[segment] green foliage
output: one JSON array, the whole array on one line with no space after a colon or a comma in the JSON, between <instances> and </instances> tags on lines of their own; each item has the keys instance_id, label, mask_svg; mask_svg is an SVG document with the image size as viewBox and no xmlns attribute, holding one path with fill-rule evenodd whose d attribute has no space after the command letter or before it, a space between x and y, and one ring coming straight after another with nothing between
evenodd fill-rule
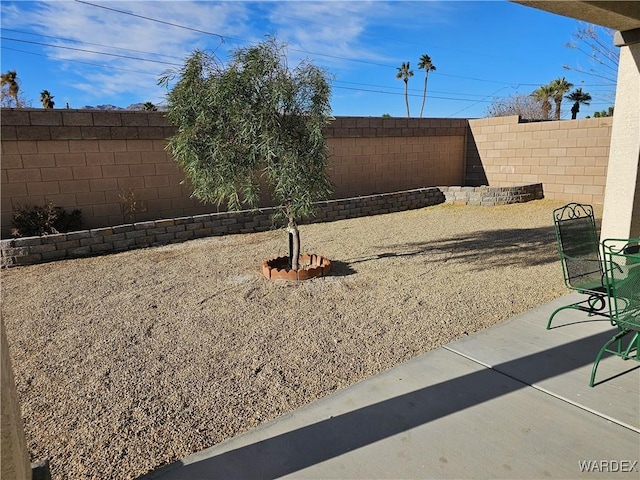
<instances>
[{"instance_id":1,"label":"green foliage","mask_svg":"<svg viewBox=\"0 0 640 480\"><path fill-rule=\"evenodd\" d=\"M69 213L49 200L44 206L19 206L13 211L12 224L12 234L15 237L32 236L37 236L79 230L82 226L81 210L76 209Z\"/></svg>"},{"instance_id":2,"label":"green foliage","mask_svg":"<svg viewBox=\"0 0 640 480\"><path fill-rule=\"evenodd\" d=\"M574 103L571 109L572 115L572 119L576 119L578 113L580 109L580 104L589 105L592 99L591 95L587 92L583 92L581 88L577 88L572 92L568 95L564 96L569 100L575 102Z\"/></svg>"},{"instance_id":3,"label":"green foliage","mask_svg":"<svg viewBox=\"0 0 640 480\"><path fill-rule=\"evenodd\" d=\"M560 120L561 112L561 105L565 94L570 91L573 86L573 84L567 81L563 76L552 81L549 86L553 91L552 97L555 103L555 109L554 120Z\"/></svg>"},{"instance_id":4,"label":"green foliage","mask_svg":"<svg viewBox=\"0 0 640 480\"><path fill-rule=\"evenodd\" d=\"M596 118L610 117L613 116L614 112L614 107L610 106L607 110L603 110L594 112L593 117Z\"/></svg>"},{"instance_id":5,"label":"green foliage","mask_svg":"<svg viewBox=\"0 0 640 480\"><path fill-rule=\"evenodd\" d=\"M44 109L53 109L55 104L53 100L54 96L52 96L50 92L47 90L43 90L40 95L40 100L42 104Z\"/></svg>"},{"instance_id":6,"label":"green foliage","mask_svg":"<svg viewBox=\"0 0 640 480\"><path fill-rule=\"evenodd\" d=\"M10 70L0 75L0 106L8 108L19 108L30 107L31 102L26 100L20 92L20 82L17 76L17 72L14 70Z\"/></svg>"},{"instance_id":7,"label":"green foliage","mask_svg":"<svg viewBox=\"0 0 640 480\"><path fill-rule=\"evenodd\" d=\"M176 134L169 139L167 148L182 167L194 188L193 195L204 201L239 209L245 204L254 207L258 204L261 178L265 180L276 203L280 205L277 217L292 219L313 214L313 203L327 198L332 189L327 173L328 150L322 129L330 120L330 88L326 72L305 61L292 69L288 68L284 46L270 38L254 47L236 49L228 65L223 64L214 56L198 50L188 57L177 82L168 94L167 118L176 128ZM168 85L172 75L166 75L159 83Z\"/></svg>"}]
</instances>

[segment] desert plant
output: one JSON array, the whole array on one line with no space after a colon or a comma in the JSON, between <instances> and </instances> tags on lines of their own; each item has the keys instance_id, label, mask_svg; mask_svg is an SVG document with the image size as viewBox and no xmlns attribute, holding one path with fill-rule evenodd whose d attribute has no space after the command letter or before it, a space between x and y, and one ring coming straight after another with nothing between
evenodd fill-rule
<instances>
[{"instance_id":1,"label":"desert plant","mask_svg":"<svg viewBox=\"0 0 640 480\"><path fill-rule=\"evenodd\" d=\"M13 212L12 219L12 236L16 237L31 236L38 236L78 230L82 228L81 210L75 209L69 213L61 207L55 205L52 201L48 201L44 206L16 206Z\"/></svg>"},{"instance_id":2,"label":"desert plant","mask_svg":"<svg viewBox=\"0 0 640 480\"><path fill-rule=\"evenodd\" d=\"M136 221L137 214L146 212L147 210L145 202L137 199L134 189L124 189L118 192L119 199L124 222L129 223Z\"/></svg>"},{"instance_id":3,"label":"desert plant","mask_svg":"<svg viewBox=\"0 0 640 480\"><path fill-rule=\"evenodd\" d=\"M176 83L168 94L167 118L176 128L176 133L168 141L167 148L183 168L193 187L193 195L203 201L227 204L230 209L238 209L244 204L254 207L258 204L260 179L264 179L277 205L275 219L286 220L289 232L291 269L297 270L300 247L297 219L313 214L316 201L326 199L332 190L327 172L328 148L322 131L330 120L330 88L327 73L306 60L291 70L287 64L285 47L271 37L257 45L235 50L229 63L225 66L214 56L198 50L188 57ZM167 85L177 74L169 71L158 82Z\"/></svg>"}]
</instances>

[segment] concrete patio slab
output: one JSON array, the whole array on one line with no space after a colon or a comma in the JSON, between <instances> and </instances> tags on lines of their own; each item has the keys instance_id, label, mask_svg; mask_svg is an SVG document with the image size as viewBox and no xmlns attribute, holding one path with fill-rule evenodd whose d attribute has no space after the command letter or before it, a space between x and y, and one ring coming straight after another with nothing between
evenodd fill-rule
<instances>
[{"instance_id":1,"label":"concrete patio slab","mask_svg":"<svg viewBox=\"0 0 640 480\"><path fill-rule=\"evenodd\" d=\"M588 373L598 348L610 337L611 329L607 322L587 322L585 328L545 330L547 311L556 307L549 304L490 329L429 353L315 402L256 429L152 472L145 479L287 478L603 478L639 478L640 434L633 427L637 422L640 393L637 370L617 377L594 388L588 387ZM607 360L602 365L602 377L621 369Z\"/></svg>"},{"instance_id":2,"label":"concrete patio slab","mask_svg":"<svg viewBox=\"0 0 640 480\"><path fill-rule=\"evenodd\" d=\"M633 361L626 361L614 356L605 356L599 365L594 389L588 385L594 360L601 346L617 332L616 328L611 326L609 320L598 316L589 317L586 313L575 310L564 310L555 317L550 331L545 329L547 319L557 307L586 298L577 294L570 294L517 317L502 325L479 333L446 346L448 350L461 354L479 363L557 397L598 414L640 432L640 365ZM544 356L534 354L546 350Z\"/></svg>"}]
</instances>

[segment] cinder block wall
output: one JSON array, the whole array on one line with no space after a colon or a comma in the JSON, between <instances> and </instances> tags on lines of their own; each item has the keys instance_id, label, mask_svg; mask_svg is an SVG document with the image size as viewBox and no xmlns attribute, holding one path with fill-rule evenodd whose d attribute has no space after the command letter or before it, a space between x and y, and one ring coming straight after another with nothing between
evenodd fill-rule
<instances>
[{"instance_id":1,"label":"cinder block wall","mask_svg":"<svg viewBox=\"0 0 640 480\"><path fill-rule=\"evenodd\" d=\"M467 138L466 169L466 185L510 186L537 183L543 183L545 198L599 204L603 204L610 143L612 118L602 118L526 123L519 123L517 116L470 120Z\"/></svg>"},{"instance_id":2,"label":"cinder block wall","mask_svg":"<svg viewBox=\"0 0 640 480\"><path fill-rule=\"evenodd\" d=\"M461 185L464 180L464 156L467 119L407 119L355 117L339 117L324 131L331 152L329 174L335 185L334 198L383 193L440 185Z\"/></svg>"},{"instance_id":3,"label":"cinder block wall","mask_svg":"<svg viewBox=\"0 0 640 480\"><path fill-rule=\"evenodd\" d=\"M475 120L457 119L419 119L338 117L325 129L330 152L329 174L335 186L334 199L427 187L455 185L505 187L542 182L546 198L603 204L611 129L611 118L527 123L518 123L518 116ZM2 153L1 170L2 195L1 214L2 237L8 237L12 211L20 205L43 205L48 199L68 210L81 208L86 228L98 228L126 223L197 215L216 212L217 208L190 198L191 191L182 171L165 150L165 139L174 132L161 112L18 109L4 109L0 112ZM134 217L123 215L124 196L132 192L141 209ZM269 206L266 200L260 206Z\"/></svg>"},{"instance_id":4,"label":"cinder block wall","mask_svg":"<svg viewBox=\"0 0 640 480\"><path fill-rule=\"evenodd\" d=\"M1 223L3 238L9 236L12 210L20 205L43 205L48 199L67 210L81 208L85 228L97 228L126 223L188 216L216 212L216 206L206 205L190 197L191 191L183 173L165 150L165 139L174 132L161 112L18 109L4 109L0 112L2 149L1 175L2 187ZM461 184L464 174L463 163L466 120L354 118L340 116L325 130L331 155L329 174L335 186L334 199L439 185ZM123 214L124 196L132 191L143 210L132 217ZM265 200L261 206L269 206Z\"/></svg>"},{"instance_id":5,"label":"cinder block wall","mask_svg":"<svg viewBox=\"0 0 640 480\"><path fill-rule=\"evenodd\" d=\"M146 209L147 213L138 214L137 220L168 216L204 213L210 209L189 198L188 186L181 184L184 179L183 173L164 150L164 139L172 133L163 115L156 112L101 112L70 110L53 110L17 109L1 111L2 135L2 221L3 238L6 234L13 208L19 205L43 205L47 199L69 210L81 208L86 227L96 227L124 223L121 197L131 190Z\"/></svg>"}]
</instances>

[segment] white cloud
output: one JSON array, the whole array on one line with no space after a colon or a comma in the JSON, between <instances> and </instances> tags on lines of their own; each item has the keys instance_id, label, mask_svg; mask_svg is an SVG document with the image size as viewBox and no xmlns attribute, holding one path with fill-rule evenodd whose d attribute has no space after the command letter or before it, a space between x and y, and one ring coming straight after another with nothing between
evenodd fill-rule
<instances>
[{"instance_id":1,"label":"white cloud","mask_svg":"<svg viewBox=\"0 0 640 480\"><path fill-rule=\"evenodd\" d=\"M196 48L215 50L221 47L221 38L141 18L147 17L203 31L225 35L229 32L244 35L243 22L247 16L247 5L241 2L145 1L106 2L97 0L90 2L106 7L132 13L138 17L77 2L65 1L23 2L3 7L3 27L31 31L49 37L28 37L32 40L61 47L69 47L77 50L44 46L44 54L69 61L58 63L59 70L70 76L66 82L98 99L128 93L141 99L158 98L164 93L156 84L157 79L164 70L177 66L139 60L142 58L181 65L185 57ZM73 62L84 62L105 66L101 68ZM107 57L95 51L113 54ZM142 76L131 71L149 73Z\"/></svg>"},{"instance_id":2,"label":"white cloud","mask_svg":"<svg viewBox=\"0 0 640 480\"><path fill-rule=\"evenodd\" d=\"M262 40L265 34L274 34L289 45L289 55L292 65L302 58L310 58L316 63L337 72L361 68L362 64L352 60L394 65L399 59L389 57L389 44L394 38L380 40L380 32L376 30L392 22L406 22L408 29L416 15L420 15L422 26L429 20L442 21L443 4L438 2L329 1L223 2L182 0L160 1L120 1L86 0L103 8L75 1L2 2L2 27L38 33L49 37L22 37L60 47L70 47L78 50L49 47L32 47L47 55L67 61L53 60L55 77L47 81L81 92L87 104L105 103L105 99L114 98L114 102L126 102L125 97L159 102L166 91L156 85L158 77L168 68L178 69L188 54L196 48L214 50L225 61L229 50ZM141 18L147 17L214 34L210 35ZM175 64L169 65L144 61L140 58ZM72 93L60 93L63 98L72 98ZM216 34L226 37L224 44ZM135 14L129 15L112 10L118 10ZM79 61L103 66L84 65ZM106 52L113 55L107 56L96 52Z\"/></svg>"}]
</instances>

